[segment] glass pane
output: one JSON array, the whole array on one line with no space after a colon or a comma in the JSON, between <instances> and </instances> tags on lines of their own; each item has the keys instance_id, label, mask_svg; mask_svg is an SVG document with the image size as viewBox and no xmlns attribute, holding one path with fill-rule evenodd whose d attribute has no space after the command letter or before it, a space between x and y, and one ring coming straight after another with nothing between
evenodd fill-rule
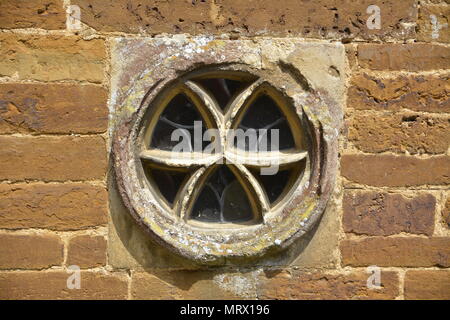
<instances>
[{"instance_id":1,"label":"glass pane","mask_svg":"<svg viewBox=\"0 0 450 320\"><path fill-rule=\"evenodd\" d=\"M180 143L181 140L172 141L171 137L172 133L175 129L183 129L182 133L184 138L188 143L188 148L192 151L194 147L194 121L202 121L202 136L206 129L205 124L200 114L190 99L183 94L179 94L173 98L166 107L161 115L157 124L156 125L152 136L151 147L171 151L173 147ZM208 143L201 141L203 149Z\"/></svg>"},{"instance_id":2,"label":"glass pane","mask_svg":"<svg viewBox=\"0 0 450 320\"><path fill-rule=\"evenodd\" d=\"M272 175L261 175L260 168L256 169L250 169L250 170L260 183L264 189L269 200L271 204L275 202L281 195L286 188L291 174L290 170L279 170L276 174Z\"/></svg>"},{"instance_id":3,"label":"glass pane","mask_svg":"<svg viewBox=\"0 0 450 320\"><path fill-rule=\"evenodd\" d=\"M209 79L204 79L196 80L199 84L210 92L215 98L219 105L222 110L225 108L230 101L231 97L243 90L248 83L246 82L240 81L221 78L215 79L211 78Z\"/></svg>"},{"instance_id":4,"label":"glass pane","mask_svg":"<svg viewBox=\"0 0 450 320\"><path fill-rule=\"evenodd\" d=\"M186 172L171 170L163 170L148 168L147 171L149 175L151 180L158 188L161 194L164 196L168 203L172 205L179 190L183 184L183 182L187 179L188 173Z\"/></svg>"},{"instance_id":5,"label":"glass pane","mask_svg":"<svg viewBox=\"0 0 450 320\"><path fill-rule=\"evenodd\" d=\"M304 172L306 165L306 160L302 160L295 164L294 168L292 166L288 168L284 167L279 168L278 172L272 175L261 175L261 168L248 168L251 172L260 183L265 191L268 198L271 204L277 202L286 190L288 190L291 184L298 179L301 173Z\"/></svg>"},{"instance_id":6,"label":"glass pane","mask_svg":"<svg viewBox=\"0 0 450 320\"><path fill-rule=\"evenodd\" d=\"M249 129L267 129L266 135L267 137L267 145L265 151L272 151L272 138L275 135L269 130L274 129L278 129L278 148L273 148L275 150L281 150L293 148L295 145L292 133L288 123L285 117L281 112L273 99L266 95L261 95L248 108L238 128L239 128L245 131ZM246 139L244 150L257 150L257 143L263 143L265 138L257 132L257 142L256 139L250 147L250 139ZM243 147L235 141L235 147ZM274 140L275 146L277 145L276 140ZM259 150L263 150L260 146Z\"/></svg>"},{"instance_id":7,"label":"glass pane","mask_svg":"<svg viewBox=\"0 0 450 320\"><path fill-rule=\"evenodd\" d=\"M197 199L192 211L191 217L196 220L208 222L226 223L227 222L243 222L251 220L253 218L251 206L245 191L230 169L225 166L222 166L217 169L208 180Z\"/></svg>"}]
</instances>

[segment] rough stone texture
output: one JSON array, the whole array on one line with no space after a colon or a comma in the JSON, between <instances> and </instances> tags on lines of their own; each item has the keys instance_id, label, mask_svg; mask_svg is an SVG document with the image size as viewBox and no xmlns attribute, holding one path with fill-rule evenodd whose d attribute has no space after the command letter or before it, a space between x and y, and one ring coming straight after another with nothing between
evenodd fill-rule
<instances>
[{"instance_id":1,"label":"rough stone texture","mask_svg":"<svg viewBox=\"0 0 450 320\"><path fill-rule=\"evenodd\" d=\"M107 92L103 87L88 85L84 86L70 85L28 84L12 84L2 83L0 87L0 133L97 133L106 131L108 118L107 99Z\"/></svg>"},{"instance_id":2,"label":"rough stone texture","mask_svg":"<svg viewBox=\"0 0 450 320\"><path fill-rule=\"evenodd\" d=\"M349 69L352 71L356 71L357 67L358 67L357 56L357 45L354 43L348 43L344 45L346 53L347 61L348 61Z\"/></svg>"},{"instance_id":3,"label":"rough stone texture","mask_svg":"<svg viewBox=\"0 0 450 320\"><path fill-rule=\"evenodd\" d=\"M341 161L341 175L352 182L374 186L388 186L392 187L401 186L434 185L450 184L450 157L446 156L436 156L425 159L421 159L409 156L379 155L361 155L351 154L349 155L343 155Z\"/></svg>"},{"instance_id":4,"label":"rough stone texture","mask_svg":"<svg viewBox=\"0 0 450 320\"><path fill-rule=\"evenodd\" d=\"M65 231L82 229L106 224L107 220L107 193L105 188L86 184L68 183L70 184L37 184L0 184L0 228L7 229L13 229L36 228Z\"/></svg>"},{"instance_id":5,"label":"rough stone texture","mask_svg":"<svg viewBox=\"0 0 450 320\"><path fill-rule=\"evenodd\" d=\"M0 179L5 180L13 180L17 181L24 180L59 181L72 180L83 180L104 179L106 172L106 153L105 142L102 137L70 137L66 136L54 137L28 137L0 136L0 147L2 151L0 155L0 162L3 164L0 167Z\"/></svg>"},{"instance_id":6,"label":"rough stone texture","mask_svg":"<svg viewBox=\"0 0 450 320\"><path fill-rule=\"evenodd\" d=\"M0 273L0 299L7 299L14 300L21 299L25 300L36 299L109 299L127 299L127 281L125 275L105 274L98 272L80 272L81 278L80 289L68 289L67 286L68 279L74 272L54 271L39 272L27 271L22 272L16 272Z\"/></svg>"},{"instance_id":7,"label":"rough stone texture","mask_svg":"<svg viewBox=\"0 0 450 320\"><path fill-rule=\"evenodd\" d=\"M450 140L450 116L440 117L436 117L411 113L384 113L363 111L361 112L356 112L348 118L349 131L348 138L359 150L369 153L375 153L389 151L400 153L419 154L427 153L430 154L445 154L449 148Z\"/></svg>"},{"instance_id":8,"label":"rough stone texture","mask_svg":"<svg viewBox=\"0 0 450 320\"><path fill-rule=\"evenodd\" d=\"M295 72L297 69L306 80L306 85L315 90L324 90L336 101L344 103L345 93L346 66L345 55L345 48L341 43L326 44L306 43L303 41L287 39L272 39L261 41L261 56L263 68L267 68L270 66L278 65L286 72Z\"/></svg>"},{"instance_id":9,"label":"rough stone texture","mask_svg":"<svg viewBox=\"0 0 450 320\"><path fill-rule=\"evenodd\" d=\"M343 204L343 225L345 232L366 235L391 235L403 232L414 234L423 234L431 236L434 230L434 219L436 204L436 200L431 194L420 194L409 199L400 194L394 194L368 191L370 192L347 191L344 195Z\"/></svg>"},{"instance_id":10,"label":"rough stone texture","mask_svg":"<svg viewBox=\"0 0 450 320\"><path fill-rule=\"evenodd\" d=\"M131 282L131 295L133 299L148 299L155 300L164 299L168 300L191 299L220 300L229 299L238 299L254 297L254 280L247 275L243 274L238 275L237 282L233 275L222 275L211 272L195 271L176 271L172 272L162 272L150 273L138 272L133 274Z\"/></svg>"},{"instance_id":11,"label":"rough stone texture","mask_svg":"<svg viewBox=\"0 0 450 320\"><path fill-rule=\"evenodd\" d=\"M62 0L35 0L31 1L27 0L2 0L0 3L0 28L8 29L21 28L28 28L57 29L65 29L66 16Z\"/></svg>"},{"instance_id":12,"label":"rough stone texture","mask_svg":"<svg viewBox=\"0 0 450 320\"><path fill-rule=\"evenodd\" d=\"M405 272L404 293L405 299L417 299L440 300L450 300L450 270L413 270Z\"/></svg>"},{"instance_id":13,"label":"rough stone texture","mask_svg":"<svg viewBox=\"0 0 450 320\"><path fill-rule=\"evenodd\" d=\"M367 238L360 240L343 240L340 246L342 258L342 264L345 266L354 266L354 267L375 265L382 267L386 266L397 267L450 267L450 237L423 238L419 237L395 237L389 238L376 237L372 238Z\"/></svg>"},{"instance_id":14,"label":"rough stone texture","mask_svg":"<svg viewBox=\"0 0 450 320\"><path fill-rule=\"evenodd\" d=\"M450 24L450 6L443 3L442 4L434 5L421 4L419 13L418 22L418 29L417 38L422 41L430 42L431 41L446 42L446 43L450 42L450 32L449 28ZM434 19L432 20L431 16L434 16Z\"/></svg>"},{"instance_id":15,"label":"rough stone texture","mask_svg":"<svg viewBox=\"0 0 450 320\"><path fill-rule=\"evenodd\" d=\"M416 111L431 112L450 112L450 75L416 75L406 76L402 75L386 78L367 73L363 73L352 76L351 85L348 90L348 98L347 103L348 107L356 109L365 110L371 109L378 110L388 110L397 111L403 109L408 109Z\"/></svg>"},{"instance_id":16,"label":"rough stone texture","mask_svg":"<svg viewBox=\"0 0 450 320\"><path fill-rule=\"evenodd\" d=\"M54 235L32 235L4 234L0 234L0 269L42 269L54 266L61 265L63 261L63 244L59 237Z\"/></svg>"},{"instance_id":17,"label":"rough stone texture","mask_svg":"<svg viewBox=\"0 0 450 320\"><path fill-rule=\"evenodd\" d=\"M444 221L450 229L450 196L448 196L446 201L445 206L442 211L442 213Z\"/></svg>"},{"instance_id":18,"label":"rough stone texture","mask_svg":"<svg viewBox=\"0 0 450 320\"><path fill-rule=\"evenodd\" d=\"M108 263L115 268L124 269L142 270L146 268L166 268L189 269L199 269L198 265L171 252L155 242L150 240L148 236L141 227L139 227L122 203L121 198L111 180L108 188L109 192L110 220L108 227Z\"/></svg>"},{"instance_id":19,"label":"rough stone texture","mask_svg":"<svg viewBox=\"0 0 450 320\"><path fill-rule=\"evenodd\" d=\"M25 34L0 33L0 56L2 56L0 63L0 76L7 76L17 80L35 80L44 81L73 80L86 81L96 83L101 83L104 79L104 68L105 50L104 41L100 39L95 39L87 41L75 36L50 35L46 36Z\"/></svg>"},{"instance_id":20,"label":"rough stone texture","mask_svg":"<svg viewBox=\"0 0 450 320\"><path fill-rule=\"evenodd\" d=\"M367 280L371 274L362 271L358 271L342 274L328 273L324 272L308 273L297 271L267 271L259 276L258 289L258 299L277 299L284 300L291 299L295 300L302 299L363 299L393 299L399 294L398 285L399 280L396 272L390 272L386 271L381 273L381 288L368 289L367 284Z\"/></svg>"},{"instance_id":21,"label":"rough stone texture","mask_svg":"<svg viewBox=\"0 0 450 320\"><path fill-rule=\"evenodd\" d=\"M374 70L391 70L422 71L444 69L450 69L450 61L448 58L450 54L450 47L437 44L415 43L417 44L360 44L358 47L358 62L361 67Z\"/></svg>"},{"instance_id":22,"label":"rough stone texture","mask_svg":"<svg viewBox=\"0 0 450 320\"><path fill-rule=\"evenodd\" d=\"M314 37L339 39L356 38L366 39L394 37L400 39L411 38L414 34L414 28L408 25L416 20L417 9L414 0L392 1L371 0L351 1L324 0L310 1L282 0L276 2L268 0L258 0L180 1L174 0L148 3L140 0L125 1L83 0L76 0L71 2L80 6L82 10L81 18L83 22L97 30L104 32L120 31L130 33L141 33L156 34L160 33L219 34L228 33L234 36L244 35L249 36L261 35ZM381 29L369 30L366 25L369 16L366 12L368 5L377 5L382 8L383 20L383 25Z\"/></svg>"},{"instance_id":23,"label":"rough stone texture","mask_svg":"<svg viewBox=\"0 0 450 320\"><path fill-rule=\"evenodd\" d=\"M68 248L67 265L76 265L82 268L92 268L106 265L106 239L102 236L96 236L84 235L82 236L77 236L71 239L70 240Z\"/></svg>"}]
</instances>

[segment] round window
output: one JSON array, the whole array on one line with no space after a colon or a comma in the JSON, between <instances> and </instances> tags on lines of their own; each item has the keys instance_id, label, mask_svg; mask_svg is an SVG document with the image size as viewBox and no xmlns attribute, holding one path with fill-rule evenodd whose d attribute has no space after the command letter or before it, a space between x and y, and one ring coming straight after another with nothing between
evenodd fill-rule
<instances>
[{"instance_id":1,"label":"round window","mask_svg":"<svg viewBox=\"0 0 450 320\"><path fill-rule=\"evenodd\" d=\"M266 73L242 66L228 65L197 69L163 81L156 87L149 89L137 112L119 126L114 139L115 171L120 192L131 214L158 242L186 257L199 261L221 263L228 259L262 255L270 249L283 248L310 228L323 211L329 195L334 173L328 173L327 167L336 155L334 148L327 148L331 137L325 137L323 127L323 108L326 100L317 93L308 92L291 75ZM320 118L313 110L322 109Z\"/></svg>"}]
</instances>

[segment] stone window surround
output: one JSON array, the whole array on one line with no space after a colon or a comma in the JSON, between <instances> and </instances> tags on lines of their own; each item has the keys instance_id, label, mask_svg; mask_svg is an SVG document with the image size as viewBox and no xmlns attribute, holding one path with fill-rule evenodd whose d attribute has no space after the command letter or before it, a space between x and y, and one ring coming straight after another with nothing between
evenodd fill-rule
<instances>
[{"instance_id":1,"label":"stone window surround","mask_svg":"<svg viewBox=\"0 0 450 320\"><path fill-rule=\"evenodd\" d=\"M255 68L251 63L246 63L244 56L210 55L204 50L191 58L182 56L179 63L156 66L152 73L148 69L137 75L128 74L129 78L134 78L134 86L128 89L129 96L122 96L122 103L114 105L119 110L129 110L120 114L113 140L113 160L119 192L127 209L138 223L160 244L187 258L201 263L222 264L226 261L238 260L243 257L260 257L266 253L285 248L312 228L323 212L332 192L337 164L337 151L338 135L341 124L340 106L327 91L306 86L301 74L297 74L291 64L282 61L270 69ZM213 66L219 70L232 72L245 71L271 84L278 90L291 99L299 116L307 120L311 127L313 156L309 181L300 183L291 199L275 215L270 215L263 225L249 226L245 231L226 228L220 231L201 229L173 219L152 200L152 195L140 187L138 169L132 164L138 162L133 149L140 133L140 124L147 111L146 106L172 81L196 68L199 64L207 67ZM146 74L154 74L163 71L158 79L149 78Z\"/></svg>"}]
</instances>

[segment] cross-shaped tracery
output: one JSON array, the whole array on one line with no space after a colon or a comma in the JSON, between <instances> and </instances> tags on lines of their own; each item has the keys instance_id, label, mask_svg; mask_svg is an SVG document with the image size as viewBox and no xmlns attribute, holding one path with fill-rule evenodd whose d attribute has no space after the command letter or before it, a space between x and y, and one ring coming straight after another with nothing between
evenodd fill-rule
<instances>
[{"instance_id":1,"label":"cross-shaped tracery","mask_svg":"<svg viewBox=\"0 0 450 320\"><path fill-rule=\"evenodd\" d=\"M307 138L298 117L286 98L266 82L244 73L226 73L220 74L205 74L178 81L158 100L153 115L153 120L148 122L141 148L140 155L146 176L152 189L163 197L163 205L183 219L193 222L248 224L263 223L265 215L276 209L278 205L298 182L308 164ZM174 147L183 139L187 144L187 151L181 152L174 151ZM217 135L208 142L204 135L207 129L216 129ZM178 140L173 141L172 134L173 130L179 130ZM196 132L196 126L200 123L202 129Z\"/></svg>"}]
</instances>

